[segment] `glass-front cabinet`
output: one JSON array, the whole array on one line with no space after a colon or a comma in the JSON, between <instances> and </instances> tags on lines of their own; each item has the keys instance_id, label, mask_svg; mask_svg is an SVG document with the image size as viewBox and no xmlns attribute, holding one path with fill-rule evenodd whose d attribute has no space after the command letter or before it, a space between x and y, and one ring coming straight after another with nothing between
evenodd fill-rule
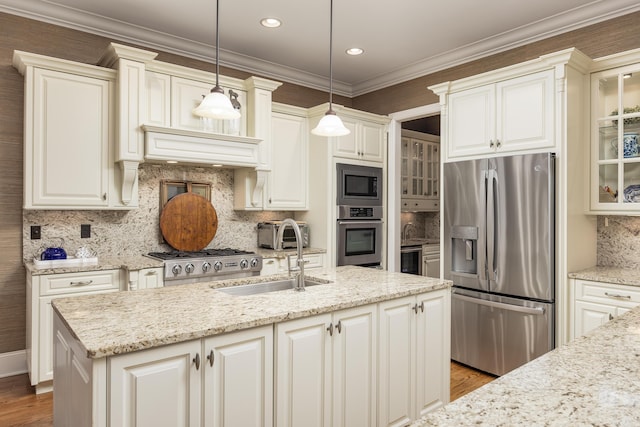
<instances>
[{"instance_id":1,"label":"glass-front cabinet","mask_svg":"<svg viewBox=\"0 0 640 427\"><path fill-rule=\"evenodd\" d=\"M440 145L438 136L411 131L403 130L401 141L402 145L401 152L401 206L403 211L439 211L439 183Z\"/></svg>"},{"instance_id":2,"label":"glass-front cabinet","mask_svg":"<svg viewBox=\"0 0 640 427\"><path fill-rule=\"evenodd\" d=\"M592 96L592 136L591 193L591 209L593 213L612 214L621 214L640 213L640 61L636 63L593 73L591 78Z\"/></svg>"}]
</instances>

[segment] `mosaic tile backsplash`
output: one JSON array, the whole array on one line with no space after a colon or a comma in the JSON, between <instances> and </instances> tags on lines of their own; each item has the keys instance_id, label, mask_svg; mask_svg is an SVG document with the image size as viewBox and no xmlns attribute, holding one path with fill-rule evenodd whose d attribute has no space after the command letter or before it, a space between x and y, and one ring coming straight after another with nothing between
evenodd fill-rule
<instances>
[{"instance_id":1,"label":"mosaic tile backsplash","mask_svg":"<svg viewBox=\"0 0 640 427\"><path fill-rule=\"evenodd\" d=\"M96 252L97 256L130 256L139 255L153 251L166 251L171 249L168 245L163 243L159 223L159 215L160 181L164 179L194 181L211 183L211 201L216 210L218 221L217 233L207 248L222 248L231 247L236 249L251 250L256 248L258 222L291 216L291 212L260 212L233 211L233 171L229 169L210 169L171 165L145 164L139 166L139 208L128 211L109 211L23 210L23 259L29 259L40 254L42 247L57 246L60 238L64 239L64 248L71 257L79 247L86 247ZM41 225L41 240L30 240L30 225ZM80 224L91 224L91 238L80 238Z\"/></svg>"}]
</instances>

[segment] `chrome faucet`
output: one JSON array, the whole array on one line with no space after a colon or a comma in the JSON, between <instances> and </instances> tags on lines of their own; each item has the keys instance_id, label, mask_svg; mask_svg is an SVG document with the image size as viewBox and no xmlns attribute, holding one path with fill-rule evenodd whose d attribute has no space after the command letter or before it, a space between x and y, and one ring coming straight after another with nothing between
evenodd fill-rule
<instances>
[{"instance_id":1,"label":"chrome faucet","mask_svg":"<svg viewBox=\"0 0 640 427\"><path fill-rule=\"evenodd\" d=\"M408 233L410 225L412 228L413 224L412 222L407 222L403 227L403 229L401 235L401 239L403 242L407 240L408 238L409 233Z\"/></svg>"},{"instance_id":2,"label":"chrome faucet","mask_svg":"<svg viewBox=\"0 0 640 427\"><path fill-rule=\"evenodd\" d=\"M297 256L298 274L296 278L296 285L294 289L297 291L305 291L304 276L304 263L302 251L303 246L303 242L298 224L292 218L287 218L283 220L281 225L278 230L277 240L278 247L281 251L283 244L283 238L284 230L288 224L293 228L296 240Z\"/></svg>"}]
</instances>

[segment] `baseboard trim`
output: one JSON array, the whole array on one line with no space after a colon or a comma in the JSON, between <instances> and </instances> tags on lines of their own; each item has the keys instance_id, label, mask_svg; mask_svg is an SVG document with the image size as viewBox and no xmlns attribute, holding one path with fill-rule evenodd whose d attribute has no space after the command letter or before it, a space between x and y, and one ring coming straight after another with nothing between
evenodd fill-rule
<instances>
[{"instance_id":1,"label":"baseboard trim","mask_svg":"<svg viewBox=\"0 0 640 427\"><path fill-rule=\"evenodd\" d=\"M22 374L27 372L26 350L19 350L19 351L0 353L0 378L12 376Z\"/></svg>"}]
</instances>

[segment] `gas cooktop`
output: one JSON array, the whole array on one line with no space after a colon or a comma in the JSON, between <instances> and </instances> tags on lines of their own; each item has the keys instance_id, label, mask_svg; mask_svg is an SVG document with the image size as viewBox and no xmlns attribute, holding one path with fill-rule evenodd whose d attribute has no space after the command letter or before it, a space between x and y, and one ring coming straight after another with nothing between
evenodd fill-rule
<instances>
[{"instance_id":1,"label":"gas cooktop","mask_svg":"<svg viewBox=\"0 0 640 427\"><path fill-rule=\"evenodd\" d=\"M165 285L170 285L201 282L215 280L246 277L259 275L262 267L262 257L252 252L227 248L222 249L205 249L198 251L184 251L154 252L148 253L147 256L164 261L164 275Z\"/></svg>"}]
</instances>

